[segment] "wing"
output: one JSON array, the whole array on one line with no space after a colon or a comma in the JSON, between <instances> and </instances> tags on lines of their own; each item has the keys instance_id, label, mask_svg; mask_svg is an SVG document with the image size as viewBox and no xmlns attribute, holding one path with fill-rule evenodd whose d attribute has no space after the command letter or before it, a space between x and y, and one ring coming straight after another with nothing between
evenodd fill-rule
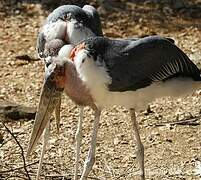
<instances>
[{"instance_id":1,"label":"wing","mask_svg":"<svg viewBox=\"0 0 201 180\"><path fill-rule=\"evenodd\" d=\"M167 39L156 36L148 37L135 41L117 41L111 40L105 51L105 52L102 58L105 62L106 67L110 76L112 79L112 83L108 85L109 91L122 91L135 90L146 87L154 82L160 81L164 81L171 78L180 76L185 77L189 77L197 81L201 81L200 71L192 61L188 58L186 54L171 42Z\"/></svg>"},{"instance_id":2,"label":"wing","mask_svg":"<svg viewBox=\"0 0 201 180\"><path fill-rule=\"evenodd\" d=\"M99 15L97 11L94 7L89 5L85 5L82 9L84 10L88 17L90 21L89 26L90 24L90 30L91 28L93 32L98 36L103 36L102 27L101 28L101 23Z\"/></svg>"},{"instance_id":3,"label":"wing","mask_svg":"<svg viewBox=\"0 0 201 180\"><path fill-rule=\"evenodd\" d=\"M129 38L124 39L127 40L134 41L139 40L145 37L129 37ZM176 42L172 39L168 37L166 37L164 38L172 43L174 43ZM118 40L123 40L121 39L115 39ZM144 36L146 37L148 36Z\"/></svg>"}]
</instances>

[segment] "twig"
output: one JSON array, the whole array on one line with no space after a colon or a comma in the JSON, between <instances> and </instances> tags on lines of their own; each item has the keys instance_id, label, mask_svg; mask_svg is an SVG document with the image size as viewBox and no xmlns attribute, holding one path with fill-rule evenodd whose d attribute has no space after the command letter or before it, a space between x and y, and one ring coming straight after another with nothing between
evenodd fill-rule
<instances>
[{"instance_id":1,"label":"twig","mask_svg":"<svg viewBox=\"0 0 201 180\"><path fill-rule=\"evenodd\" d=\"M24 169L26 173L27 178L30 180L32 179L30 177L28 171L26 167L26 163L24 153L24 151L22 147L17 139L5 124L2 122L2 123L5 128L14 139L20 148L21 150L21 154L22 156Z\"/></svg>"},{"instance_id":2,"label":"twig","mask_svg":"<svg viewBox=\"0 0 201 180\"><path fill-rule=\"evenodd\" d=\"M164 122L159 124L151 125L154 126L159 126L174 125L194 125L192 126L200 125L200 122L197 121L199 120L201 116L197 116L199 117L190 118L182 120L170 122Z\"/></svg>"},{"instance_id":3,"label":"twig","mask_svg":"<svg viewBox=\"0 0 201 180\"><path fill-rule=\"evenodd\" d=\"M11 169L6 170L4 171L0 171L0 174L2 174L10 172L24 168L24 164L23 166ZM28 167L38 163L40 161L36 161L36 162L31 163L25 166Z\"/></svg>"}]
</instances>

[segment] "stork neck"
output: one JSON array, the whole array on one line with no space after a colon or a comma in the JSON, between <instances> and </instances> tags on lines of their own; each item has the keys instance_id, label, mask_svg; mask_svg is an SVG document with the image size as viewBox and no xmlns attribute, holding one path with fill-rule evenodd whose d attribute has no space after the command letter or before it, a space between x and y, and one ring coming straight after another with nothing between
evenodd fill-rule
<instances>
[{"instance_id":1,"label":"stork neck","mask_svg":"<svg viewBox=\"0 0 201 180\"><path fill-rule=\"evenodd\" d=\"M64 90L65 92L76 104L84 106L88 106L95 107L94 103L93 102L92 96L89 94L89 90L87 88L84 83L79 76L76 70L75 66L72 62L68 61L65 65L65 83Z\"/></svg>"}]
</instances>

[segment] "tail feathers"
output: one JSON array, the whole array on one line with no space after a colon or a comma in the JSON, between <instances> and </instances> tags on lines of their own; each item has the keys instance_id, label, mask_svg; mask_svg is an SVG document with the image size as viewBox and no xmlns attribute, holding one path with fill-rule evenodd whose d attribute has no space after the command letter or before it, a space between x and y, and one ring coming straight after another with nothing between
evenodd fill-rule
<instances>
[{"instance_id":1,"label":"tail feathers","mask_svg":"<svg viewBox=\"0 0 201 180\"><path fill-rule=\"evenodd\" d=\"M182 74L192 78L193 80L197 81L201 81L201 71L188 57L183 51L180 55L182 56L181 59L182 59L181 63L182 61L183 70Z\"/></svg>"}]
</instances>

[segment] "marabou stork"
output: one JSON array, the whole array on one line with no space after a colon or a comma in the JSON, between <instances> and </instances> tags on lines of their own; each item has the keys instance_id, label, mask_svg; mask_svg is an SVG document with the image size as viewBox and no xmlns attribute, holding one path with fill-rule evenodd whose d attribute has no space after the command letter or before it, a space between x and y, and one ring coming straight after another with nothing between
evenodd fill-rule
<instances>
[{"instance_id":1,"label":"marabou stork","mask_svg":"<svg viewBox=\"0 0 201 180\"><path fill-rule=\"evenodd\" d=\"M101 25L100 18L98 13L94 7L86 4L83 8L81 8L75 5L63 5L54 10L47 18L44 24L41 28L38 35L37 42L37 51L40 58L44 60L45 64L45 69L52 63L53 57L59 56L61 60L65 55L65 58L72 47L68 45L74 45L88 37L95 36L102 36L102 30ZM80 106L79 120L78 124L78 128L76 134L76 150L75 175L75 179L77 179L79 158L81 139L82 134L81 133L81 124L83 117L83 108L84 107ZM44 140L38 170L36 179L39 179L41 169L46 145L48 141L49 133L49 124L47 124L45 133L44 134ZM59 133L60 118L60 114L61 96L60 99L56 105L55 109L55 113L57 126L57 130Z\"/></svg>"},{"instance_id":2,"label":"marabou stork","mask_svg":"<svg viewBox=\"0 0 201 180\"><path fill-rule=\"evenodd\" d=\"M81 176L81 180L87 179L95 160L95 154L97 134L101 112L103 108L111 107L117 105L123 106L129 109L130 113L133 131L137 146L137 156L141 172L140 176L142 180L145 180L144 159L144 148L140 138L137 121L136 120L135 110L142 107L157 98L165 96L170 96L175 97L183 95L192 91L200 87L201 76L198 68L188 57L184 52L168 39L157 36L151 36L136 40L116 40L100 37L92 37L83 41L71 50L69 57L63 58L63 62L59 57L52 57L52 63L47 67L37 115L31 137L28 153L32 151L43 131L49 122L49 119L63 91L77 104L81 106L89 106L93 108L95 117L92 133L90 148L85 162L83 171Z\"/></svg>"}]
</instances>

